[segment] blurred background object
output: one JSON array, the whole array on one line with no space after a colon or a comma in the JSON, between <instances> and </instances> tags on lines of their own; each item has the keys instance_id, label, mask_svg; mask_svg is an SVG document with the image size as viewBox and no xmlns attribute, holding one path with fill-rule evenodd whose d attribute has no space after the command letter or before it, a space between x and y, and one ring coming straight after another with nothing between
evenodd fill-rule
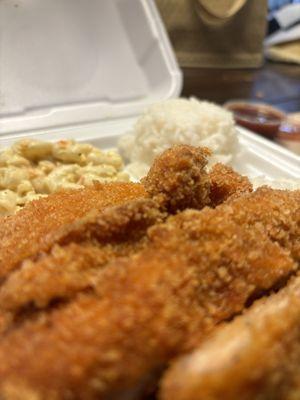
<instances>
[{"instance_id":1,"label":"blurred background object","mask_svg":"<svg viewBox=\"0 0 300 400\"><path fill-rule=\"evenodd\" d=\"M250 68L261 66L263 62L263 40L266 33L268 4L266 0L157 0L157 4L166 25L180 65L185 67Z\"/></svg>"},{"instance_id":2,"label":"blurred background object","mask_svg":"<svg viewBox=\"0 0 300 400\"><path fill-rule=\"evenodd\" d=\"M245 4L248 0L221 0L223 1L215 0L196 0L195 7L198 15L205 25L218 26L224 25L228 23L240 10Z\"/></svg>"},{"instance_id":3,"label":"blurred background object","mask_svg":"<svg viewBox=\"0 0 300 400\"><path fill-rule=\"evenodd\" d=\"M274 11L279 9L284 6L288 4L291 4L300 3L300 0L269 0L269 9L270 11Z\"/></svg>"},{"instance_id":4,"label":"blurred background object","mask_svg":"<svg viewBox=\"0 0 300 400\"><path fill-rule=\"evenodd\" d=\"M265 48L265 54L267 58L276 61L300 64L300 0L295 1L288 1L275 2L271 1L270 5L270 9L268 17L268 28L267 37L264 42ZM282 3L280 8L280 3Z\"/></svg>"}]
</instances>

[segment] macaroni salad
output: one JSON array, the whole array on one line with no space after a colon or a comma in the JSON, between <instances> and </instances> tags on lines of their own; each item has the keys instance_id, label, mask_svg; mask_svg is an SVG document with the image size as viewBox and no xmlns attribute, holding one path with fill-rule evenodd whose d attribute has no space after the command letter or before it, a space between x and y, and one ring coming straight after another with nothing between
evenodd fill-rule
<instances>
[{"instance_id":1,"label":"macaroni salad","mask_svg":"<svg viewBox=\"0 0 300 400\"><path fill-rule=\"evenodd\" d=\"M103 183L115 181L129 181L129 176L123 170L123 164L121 156L116 151L103 151L87 143L79 143L73 140L64 140L54 143L26 139L17 142L0 153L0 215L10 215L22 208L26 203L62 189L77 189L98 182Z\"/></svg>"}]
</instances>

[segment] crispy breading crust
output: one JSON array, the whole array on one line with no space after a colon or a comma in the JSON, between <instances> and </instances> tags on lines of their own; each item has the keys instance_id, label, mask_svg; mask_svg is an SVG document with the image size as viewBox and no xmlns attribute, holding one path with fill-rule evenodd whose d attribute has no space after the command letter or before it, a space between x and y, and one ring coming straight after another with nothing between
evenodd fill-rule
<instances>
[{"instance_id":1,"label":"crispy breading crust","mask_svg":"<svg viewBox=\"0 0 300 400\"><path fill-rule=\"evenodd\" d=\"M152 170L146 180L146 191L141 184L125 183L96 184L92 187L76 190L68 190L59 192L42 199L29 203L16 215L3 218L0 228L0 280L5 279L8 273L18 267L23 260L34 256L43 251L49 251L56 240L63 240L63 236L72 235L78 237L80 229L83 236L94 235L93 225L97 215L106 207L121 204L139 198L152 196L156 202L156 208L163 207L170 203L174 212L184 206L189 205L200 208L208 202L209 181L205 169L207 150L193 148L189 146L177 146L158 157ZM115 231L122 230L114 221L110 226L116 226ZM92 220L86 215L93 211ZM157 201L164 199L164 204ZM69 241L75 239L71 237Z\"/></svg>"},{"instance_id":2,"label":"crispy breading crust","mask_svg":"<svg viewBox=\"0 0 300 400\"><path fill-rule=\"evenodd\" d=\"M0 288L0 311L6 311L17 312L31 305L40 308L47 306L53 300L70 298L80 291L88 288L91 282L96 279L100 269L108 263L118 257L127 256L143 248L146 242L145 234L148 227L155 223L161 222L164 214L159 211L152 199L140 199L121 205L105 209L102 213L86 217L59 230L49 240L56 243L48 254L43 253L35 260L27 260L15 271L10 274Z\"/></svg>"},{"instance_id":3,"label":"crispy breading crust","mask_svg":"<svg viewBox=\"0 0 300 400\"><path fill-rule=\"evenodd\" d=\"M210 153L209 149L201 148L197 148L186 145L177 145L167 150L160 156L155 159L151 168L147 175L142 182L150 196L158 202L161 206L166 208L171 213L177 212L186 208L191 208L200 209L209 204L210 180L205 168L207 164L207 158Z\"/></svg>"},{"instance_id":4,"label":"crispy breading crust","mask_svg":"<svg viewBox=\"0 0 300 400\"><path fill-rule=\"evenodd\" d=\"M121 205L106 208L100 212L94 211L70 224L63 226L53 233L45 238L45 242L49 242L49 246L53 243L64 245L74 242L78 243L86 241L92 241L97 244L118 243L139 240L141 235L145 234L148 227L156 223L160 222L167 217L167 213L161 212L156 202L149 198L142 198L128 202Z\"/></svg>"},{"instance_id":5,"label":"crispy breading crust","mask_svg":"<svg viewBox=\"0 0 300 400\"><path fill-rule=\"evenodd\" d=\"M80 295L68 304L62 305L16 327L0 339L0 394L7 393L7 387L18 387L25 397L27 392L44 399L56 399L75 398L93 399L98 396L103 399L120 398L136 399L171 358L184 351L191 349L211 331L217 323L241 311L247 301L256 290L268 289L293 272L296 267L286 251L268 239L262 224L248 226L235 222L217 210L207 209L200 211L187 211L173 217L165 223L149 229L150 242L143 251L124 260L116 260L99 275L92 292Z\"/></svg>"},{"instance_id":6,"label":"crispy breading crust","mask_svg":"<svg viewBox=\"0 0 300 400\"><path fill-rule=\"evenodd\" d=\"M147 190L157 203L156 208L161 207L166 208L174 212L185 207L194 207L198 209L209 203L209 178L205 170L207 151L203 149L197 149L190 146L177 146L158 157L144 182L146 186L146 190L140 184L114 183L103 185L97 184L93 187L77 190L63 191L30 203L22 210L14 216L3 218L0 228L0 280L4 279L9 272L19 267L21 262L27 258L33 257L43 251L49 251L56 242L79 240L79 229L81 237L95 234L94 223L98 216L106 207L124 203L142 197L147 198ZM228 187L232 185L231 192L239 191L238 185L233 185L227 173ZM215 187L222 181L217 179L218 173L224 178L221 170L214 173ZM118 226L115 222L111 224L117 232Z\"/></svg>"},{"instance_id":7,"label":"crispy breading crust","mask_svg":"<svg viewBox=\"0 0 300 400\"><path fill-rule=\"evenodd\" d=\"M42 236L43 246L38 248L36 253L32 254L30 259L23 263L19 262L17 270L5 276L6 280L0 289L0 311L13 313L14 317L7 320L11 323L5 326L6 330L14 323L16 318L20 319L24 315L29 318L27 309L31 310L30 315L35 314L37 309L42 309L55 302L72 298L77 293L87 288L90 281L95 278L102 268L110 261L117 257L129 255L137 251L145 240L145 234L147 227L167 217L158 209L162 205L149 198L145 198L131 201L119 206L93 210L80 219L78 213L73 213L73 220L46 232ZM194 182L188 189L192 195L195 186L197 189L203 174L206 180L208 174L201 168L206 162L201 149L192 149L186 146L178 146L170 152L163 153L157 160L156 173L159 173L160 168L164 168L170 157L183 165L187 164L195 169L201 167L195 176ZM175 181L179 179L184 180L184 174L190 176L190 170L180 168L171 172L169 181L173 173ZM64 207L68 208L79 195L78 190L65 198ZM115 198L118 194L115 189L115 185L110 185L105 193L107 198L111 190L111 204L115 203ZM41 202L42 208L54 202L55 198ZM61 211L62 207L55 211L55 220ZM178 186L176 189L178 194L182 187ZM29 238L27 245L32 245ZM41 253L41 249L49 253ZM89 194L89 188L84 194ZM176 208L176 201L172 204ZM173 196L177 193L168 194Z\"/></svg>"},{"instance_id":8,"label":"crispy breading crust","mask_svg":"<svg viewBox=\"0 0 300 400\"><path fill-rule=\"evenodd\" d=\"M0 310L7 312L17 312L31 305L38 308L44 308L53 300L70 298L78 292L87 289L96 278L101 267L118 256L122 256L122 249L128 255L125 245L121 247L118 255L118 248L111 246L106 246L102 248L88 244L80 244L72 243L64 248L56 244L49 254L42 255L38 261L34 262L30 260L25 261L21 269L13 272L2 286L0 290Z\"/></svg>"},{"instance_id":9,"label":"crispy breading crust","mask_svg":"<svg viewBox=\"0 0 300 400\"><path fill-rule=\"evenodd\" d=\"M81 218L94 209L100 211L106 207L123 203L127 201L146 196L144 188L142 185L131 183L112 183L108 184L97 184L91 187L77 190L68 190L59 192L38 200L29 203L15 215L6 217L1 220L0 229L0 280L17 267L21 261L36 254L41 251L47 250L48 244L44 242L45 237L56 231L59 228L74 221L78 218Z\"/></svg>"},{"instance_id":10,"label":"crispy breading crust","mask_svg":"<svg viewBox=\"0 0 300 400\"><path fill-rule=\"evenodd\" d=\"M225 218L233 218L238 224L251 225L258 224L262 226L272 241L275 241L290 251L293 258L298 262L300 261L300 190L293 191L283 190L276 190L264 186L257 189L255 192L238 197L233 196L224 204L216 208L219 212L223 213Z\"/></svg>"},{"instance_id":11,"label":"crispy breading crust","mask_svg":"<svg viewBox=\"0 0 300 400\"><path fill-rule=\"evenodd\" d=\"M212 168L209 174L211 184L210 191L210 195L211 205L215 207L216 206L226 201L232 196L238 197L246 193L252 192L253 188L252 184L246 176L243 176L234 171L231 167L224 165L220 163L216 163Z\"/></svg>"},{"instance_id":12,"label":"crispy breading crust","mask_svg":"<svg viewBox=\"0 0 300 400\"><path fill-rule=\"evenodd\" d=\"M226 172L227 186L223 183L222 195L226 202L214 209L188 210L169 218L165 223L152 226L145 237L147 228L166 216L160 210L174 213L185 207L200 208L210 203L210 178L206 172L206 151L188 146L180 146L163 154L157 161L145 182L150 198L139 185L132 199L143 198L114 208L103 209L110 203L122 204L132 190L128 186L121 196L118 190L107 189L107 203L91 214L79 217L80 211L66 213L71 218L65 222L65 211L58 209L58 223L48 228L43 221L39 236L30 236L17 250L20 254L11 262L6 252L6 262L0 271L6 280L0 290L0 332L0 396L6 400L27 399L59 400L64 399L137 399L155 383L158 375L173 357L194 348L221 322L240 312L248 301L263 295L264 291L282 285L296 269L299 258L299 192L273 191L267 187L247 195L247 182L230 172ZM21 226L17 234L9 236L8 247L11 253L13 243L28 231L29 213L14 226ZM38 221L38 207L33 207L34 221ZM45 207L40 217L46 220ZM60 207L65 208L75 199L71 200ZM10 220L8 231L14 225ZM27 256L32 259L21 263ZM48 205L54 206L53 198Z\"/></svg>"},{"instance_id":13,"label":"crispy breading crust","mask_svg":"<svg viewBox=\"0 0 300 400\"><path fill-rule=\"evenodd\" d=\"M287 399L298 399L300 386L299 378L300 370L300 278L298 277L291 282L286 288L266 299L261 300L234 321L219 328L208 341L204 342L197 350L190 354L181 358L172 365L162 381L160 399L165 400L241 400L251 400L270 399L274 400Z\"/></svg>"}]
</instances>

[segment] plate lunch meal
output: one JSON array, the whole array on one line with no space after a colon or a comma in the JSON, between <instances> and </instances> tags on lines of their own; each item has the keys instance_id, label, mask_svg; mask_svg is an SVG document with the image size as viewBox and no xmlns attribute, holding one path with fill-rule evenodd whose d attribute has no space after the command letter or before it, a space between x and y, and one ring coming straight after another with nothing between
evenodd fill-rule
<instances>
[{"instance_id":1,"label":"plate lunch meal","mask_svg":"<svg viewBox=\"0 0 300 400\"><path fill-rule=\"evenodd\" d=\"M1 187L0 195L14 197L15 207L0 222L0 397L6 400L139 400L143 399L180 400L299 399L300 333L300 279L298 271L300 256L299 240L300 230L300 160L297 155L235 124L232 114L220 106L194 99L180 99L182 77L164 27L153 0L44 0L18 1L0 1L1 36L0 123L0 148L8 153L0 155L0 182L12 185ZM42 198L18 204L18 191ZM36 154L37 148L43 151L44 158ZM117 151L124 157L125 169L120 158ZM115 182L105 182L108 174Z\"/></svg>"}]
</instances>

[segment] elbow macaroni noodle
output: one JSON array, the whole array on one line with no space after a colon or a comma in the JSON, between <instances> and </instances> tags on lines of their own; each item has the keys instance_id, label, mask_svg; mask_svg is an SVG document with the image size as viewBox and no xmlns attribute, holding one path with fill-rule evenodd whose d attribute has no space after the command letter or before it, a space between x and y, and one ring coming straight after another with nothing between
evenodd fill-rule
<instances>
[{"instance_id":1,"label":"elbow macaroni noodle","mask_svg":"<svg viewBox=\"0 0 300 400\"><path fill-rule=\"evenodd\" d=\"M109 151L105 152L87 143L78 143L72 140L64 140L54 143L26 139L17 142L9 148L0 153L0 215L10 215L22 208L26 203L62 189L77 189L98 182L103 183L115 181L129 182L129 175L123 171L123 164L121 156L116 151Z\"/></svg>"}]
</instances>

